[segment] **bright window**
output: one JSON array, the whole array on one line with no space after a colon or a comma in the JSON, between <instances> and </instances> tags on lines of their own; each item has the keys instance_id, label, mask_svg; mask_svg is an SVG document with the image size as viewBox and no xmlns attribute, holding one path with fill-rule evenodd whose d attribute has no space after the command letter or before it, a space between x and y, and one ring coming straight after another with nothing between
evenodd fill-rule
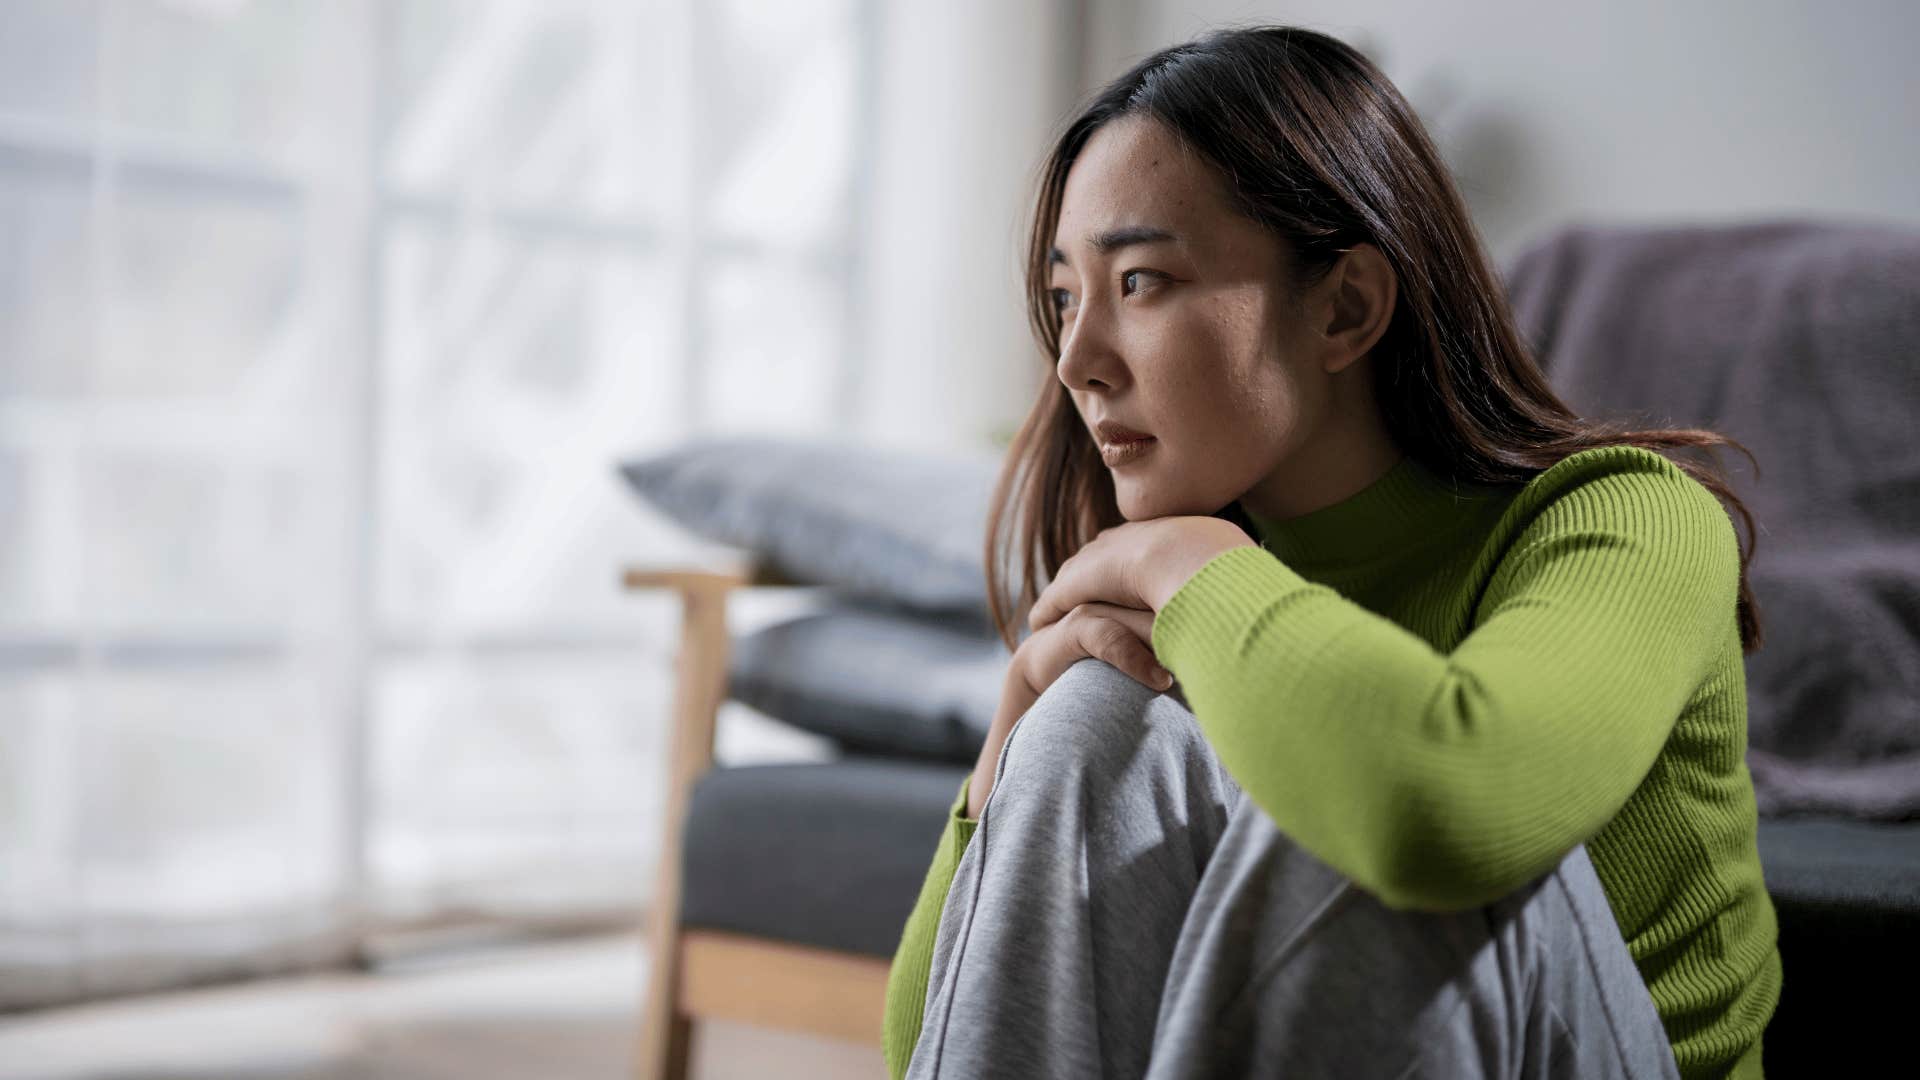
<instances>
[{"instance_id":1,"label":"bright window","mask_svg":"<svg viewBox=\"0 0 1920 1080\"><path fill-rule=\"evenodd\" d=\"M615 589L617 566L676 542L618 487L614 459L706 430L821 431L847 419L858 359L853 325L874 12L853 2L454 0L10 0L0 11L0 1007L244 967L320 958L362 927L473 912L546 917L632 907L648 886L673 612Z\"/></svg>"}]
</instances>

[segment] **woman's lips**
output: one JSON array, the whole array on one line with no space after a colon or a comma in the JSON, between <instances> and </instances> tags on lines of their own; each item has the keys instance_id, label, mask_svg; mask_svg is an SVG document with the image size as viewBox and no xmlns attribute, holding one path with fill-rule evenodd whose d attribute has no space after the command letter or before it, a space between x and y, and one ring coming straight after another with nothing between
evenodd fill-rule
<instances>
[{"instance_id":1,"label":"woman's lips","mask_svg":"<svg viewBox=\"0 0 1920 1080\"><path fill-rule=\"evenodd\" d=\"M1103 442L1100 446L1100 451L1104 464L1110 468L1117 468L1136 461L1152 450L1157 444L1157 440L1150 436L1140 438Z\"/></svg>"}]
</instances>

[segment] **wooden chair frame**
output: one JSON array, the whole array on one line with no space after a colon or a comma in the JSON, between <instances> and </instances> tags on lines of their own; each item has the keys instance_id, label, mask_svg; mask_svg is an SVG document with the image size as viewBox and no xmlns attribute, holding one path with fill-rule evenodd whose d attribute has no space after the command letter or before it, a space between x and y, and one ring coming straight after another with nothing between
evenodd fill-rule
<instances>
[{"instance_id":1,"label":"wooden chair frame","mask_svg":"<svg viewBox=\"0 0 1920 1080\"><path fill-rule=\"evenodd\" d=\"M680 597L682 617L676 664L667 794L657 878L647 925L651 967L642 1013L637 1074L641 1080L685 1080L695 1020L714 1018L881 1045L881 1024L889 962L867 955L808 947L771 939L680 927L683 831L693 784L713 765L717 711L725 699L729 643L726 602L736 588L796 584L765 566L750 564L736 570L631 567L624 572L624 585L628 590L672 589Z\"/></svg>"}]
</instances>

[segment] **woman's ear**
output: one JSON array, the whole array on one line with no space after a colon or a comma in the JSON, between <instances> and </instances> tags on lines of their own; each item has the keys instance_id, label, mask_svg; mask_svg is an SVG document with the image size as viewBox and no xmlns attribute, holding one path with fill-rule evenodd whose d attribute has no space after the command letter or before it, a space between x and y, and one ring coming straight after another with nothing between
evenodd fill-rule
<instances>
[{"instance_id":1,"label":"woman's ear","mask_svg":"<svg viewBox=\"0 0 1920 1080\"><path fill-rule=\"evenodd\" d=\"M1366 355L1384 333L1390 321L1397 298L1397 278L1383 254L1372 243L1360 243L1347 250L1322 281L1326 299L1317 309L1325 320L1320 332L1328 347L1322 366L1329 374L1338 373Z\"/></svg>"}]
</instances>

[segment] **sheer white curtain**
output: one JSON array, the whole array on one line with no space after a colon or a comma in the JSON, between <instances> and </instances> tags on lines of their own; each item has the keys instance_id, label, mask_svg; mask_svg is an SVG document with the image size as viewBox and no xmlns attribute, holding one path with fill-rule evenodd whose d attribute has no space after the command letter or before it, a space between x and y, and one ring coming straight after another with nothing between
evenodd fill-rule
<instances>
[{"instance_id":1,"label":"sheer white curtain","mask_svg":"<svg viewBox=\"0 0 1920 1080\"><path fill-rule=\"evenodd\" d=\"M361 566L363 325L353 274L364 246L364 79L354 76L346 13L294 5L15 2L0 7L0 696L0 1006L168 983L206 971L280 967L338 953L348 902L350 763L343 731L356 710Z\"/></svg>"},{"instance_id":2,"label":"sheer white curtain","mask_svg":"<svg viewBox=\"0 0 1920 1080\"><path fill-rule=\"evenodd\" d=\"M1030 165L1065 97L1049 56L1066 28L1058 5L666 0L7 0L0 4L0 1009L338 960L370 929L471 919L558 920L637 909L651 880L674 611L615 588L621 563L697 555L692 542L642 511L616 484L613 460L704 431L851 432L890 441L982 442L1016 418L1031 387L1011 246ZM746 756L791 744L734 712L724 753Z\"/></svg>"}]
</instances>

